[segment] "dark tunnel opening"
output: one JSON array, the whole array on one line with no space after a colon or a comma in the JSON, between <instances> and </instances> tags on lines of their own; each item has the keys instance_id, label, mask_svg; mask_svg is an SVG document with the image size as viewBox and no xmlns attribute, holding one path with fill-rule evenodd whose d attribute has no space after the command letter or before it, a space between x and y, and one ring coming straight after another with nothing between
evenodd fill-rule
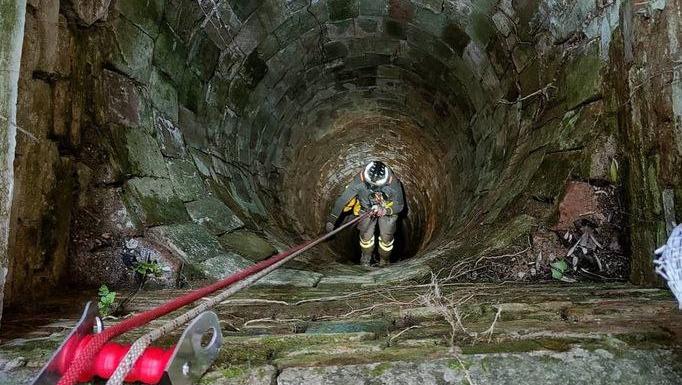
<instances>
[{"instance_id":1,"label":"dark tunnel opening","mask_svg":"<svg viewBox=\"0 0 682 385\"><path fill-rule=\"evenodd\" d=\"M441 145L434 139L426 128L417 124L414 117L400 116L395 108L376 111L354 110L337 118L325 136L304 145L299 158L293 160L290 167L292 177L285 180L283 192L290 200L284 211L293 226L308 234L319 232L336 198L362 169L368 160L381 159L390 167L403 184L406 205L406 209L401 213L396 234L396 242L392 260L396 262L408 259L417 255L429 245L435 235L441 233L451 218L446 207L447 195L454 183L450 176L453 172L438 160L444 156ZM346 263L357 263L359 258L358 231L354 229L340 234L326 246L336 261ZM311 207L311 210L292 210L291 207ZM347 215L344 220L349 220L353 215Z\"/></svg>"}]
</instances>

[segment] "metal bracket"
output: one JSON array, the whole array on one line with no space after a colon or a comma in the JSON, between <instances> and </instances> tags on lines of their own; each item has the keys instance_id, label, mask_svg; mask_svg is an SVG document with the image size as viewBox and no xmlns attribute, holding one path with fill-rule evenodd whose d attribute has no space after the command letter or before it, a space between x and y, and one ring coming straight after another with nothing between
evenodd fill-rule
<instances>
[{"instance_id":1,"label":"metal bracket","mask_svg":"<svg viewBox=\"0 0 682 385\"><path fill-rule=\"evenodd\" d=\"M201 376L206 372L218 355L223 339L218 318L214 312L206 311L192 320L181 336L167 364L160 384L167 385L190 385L198 381ZM74 358L76 350L85 337L102 331L102 324L98 314L98 308L92 302L88 302L79 321L47 363L43 367L31 385L56 385L62 376L61 369L67 367L66 363ZM211 332L210 340L202 345L203 337Z\"/></svg>"},{"instance_id":2,"label":"metal bracket","mask_svg":"<svg viewBox=\"0 0 682 385\"><path fill-rule=\"evenodd\" d=\"M217 357L223 340L218 317L213 311L207 311L202 313L194 319L184 331L170 359L160 384L177 385L190 385L197 382L200 378L208 369ZM211 332L210 340L204 345L202 345L203 337Z\"/></svg>"}]
</instances>

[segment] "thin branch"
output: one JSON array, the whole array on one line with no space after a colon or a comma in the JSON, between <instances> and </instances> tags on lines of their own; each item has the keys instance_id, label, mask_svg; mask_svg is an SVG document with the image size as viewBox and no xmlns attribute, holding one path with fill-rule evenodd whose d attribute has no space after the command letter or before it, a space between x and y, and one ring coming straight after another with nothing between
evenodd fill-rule
<instances>
[{"instance_id":1,"label":"thin branch","mask_svg":"<svg viewBox=\"0 0 682 385\"><path fill-rule=\"evenodd\" d=\"M481 333L482 335L488 334L488 341L486 342L490 343L491 341L494 330L494 328L501 314L502 310L502 308L498 307L497 312L492 323L489 328Z\"/></svg>"},{"instance_id":2,"label":"thin branch","mask_svg":"<svg viewBox=\"0 0 682 385\"><path fill-rule=\"evenodd\" d=\"M459 354L456 354L454 355L464 372L466 378L469 384L470 385L476 385L476 384L472 379L468 370L462 361L459 356Z\"/></svg>"},{"instance_id":3,"label":"thin branch","mask_svg":"<svg viewBox=\"0 0 682 385\"><path fill-rule=\"evenodd\" d=\"M293 304L283 301L276 300L258 299L234 299L230 300L226 300L219 303L222 305L228 305L226 304L235 305L240 305L261 304L278 304L287 306L291 306Z\"/></svg>"},{"instance_id":4,"label":"thin branch","mask_svg":"<svg viewBox=\"0 0 682 385\"><path fill-rule=\"evenodd\" d=\"M498 100L498 104L514 105L534 97L541 95L546 99L544 100L549 100L549 90L558 88L551 82L544 87L530 94L523 97L518 98L514 101L510 101L503 99Z\"/></svg>"},{"instance_id":5,"label":"thin branch","mask_svg":"<svg viewBox=\"0 0 682 385\"><path fill-rule=\"evenodd\" d=\"M483 256L478 259L474 265L474 266L478 266L478 265L482 260L487 259L499 259L509 257L513 257L518 256L530 250L531 246L527 247L527 248L520 251L516 253L500 255L496 256Z\"/></svg>"},{"instance_id":6,"label":"thin branch","mask_svg":"<svg viewBox=\"0 0 682 385\"><path fill-rule=\"evenodd\" d=\"M298 301L292 304L294 306L298 306L305 303L317 302L336 301L336 300L352 298L354 297L367 295L372 292L355 292L344 295L336 296L322 297L303 300Z\"/></svg>"},{"instance_id":7,"label":"thin branch","mask_svg":"<svg viewBox=\"0 0 682 385\"><path fill-rule=\"evenodd\" d=\"M305 322L303 321L305 320L296 318L288 319L282 319L266 318L262 318L260 319L256 319L250 320L245 322L242 326L244 328L251 324L256 323L278 323L299 322Z\"/></svg>"},{"instance_id":8,"label":"thin branch","mask_svg":"<svg viewBox=\"0 0 682 385\"><path fill-rule=\"evenodd\" d=\"M408 331L414 329L422 327L418 325L414 325L404 329L390 338L388 342L388 345L391 346L394 340L398 338L399 336Z\"/></svg>"}]
</instances>

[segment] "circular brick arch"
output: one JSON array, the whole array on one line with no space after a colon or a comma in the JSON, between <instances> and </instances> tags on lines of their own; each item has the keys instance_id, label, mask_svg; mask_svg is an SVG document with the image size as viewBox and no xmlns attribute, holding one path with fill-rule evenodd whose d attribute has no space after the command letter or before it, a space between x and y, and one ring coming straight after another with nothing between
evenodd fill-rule
<instances>
[{"instance_id":1,"label":"circular brick arch","mask_svg":"<svg viewBox=\"0 0 682 385\"><path fill-rule=\"evenodd\" d=\"M276 224L273 230L286 238L319 233L334 197L367 160L376 157L386 158L405 181L410 208L405 222L410 245L403 256L408 258L446 234L474 209L471 200L462 198L465 191L475 190L475 144L468 126L477 113L488 113L499 109L495 102L515 88L513 76L502 76L511 65L509 53L503 49L503 36L496 33L490 14L497 10L492 6L404 1L331 1L266 3L235 7L220 4L212 23L205 24L210 35L218 35L227 20L242 19L239 30L225 46L213 82L222 82L221 87L229 89L226 105L236 117L231 153L243 155L241 159L269 177L258 179L255 189L267 212ZM487 53L494 50L499 62L493 68ZM331 249L342 249L336 243Z\"/></svg>"}]
</instances>

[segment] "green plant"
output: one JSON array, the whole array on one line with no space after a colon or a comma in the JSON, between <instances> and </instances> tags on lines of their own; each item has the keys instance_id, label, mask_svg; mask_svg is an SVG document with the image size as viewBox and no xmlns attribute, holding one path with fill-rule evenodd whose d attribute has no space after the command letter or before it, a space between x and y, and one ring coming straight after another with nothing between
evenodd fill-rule
<instances>
[{"instance_id":1,"label":"green plant","mask_svg":"<svg viewBox=\"0 0 682 385\"><path fill-rule=\"evenodd\" d=\"M156 261L151 261L149 262L137 262L135 265L133 270L144 277L153 276L158 276L162 275L162 271L160 267Z\"/></svg>"},{"instance_id":2,"label":"green plant","mask_svg":"<svg viewBox=\"0 0 682 385\"><path fill-rule=\"evenodd\" d=\"M612 159L611 162L609 169L609 176L610 182L615 184L618 183L619 173L619 165L616 159Z\"/></svg>"},{"instance_id":3,"label":"green plant","mask_svg":"<svg viewBox=\"0 0 682 385\"><path fill-rule=\"evenodd\" d=\"M120 302L116 308L112 313L112 315L117 315L125 313L125 307L142 289L150 276L161 276L163 272L157 261L153 261L148 258L146 262L135 262L132 269L137 275L139 283L136 289Z\"/></svg>"},{"instance_id":4,"label":"green plant","mask_svg":"<svg viewBox=\"0 0 682 385\"><path fill-rule=\"evenodd\" d=\"M98 306L100 313L103 316L109 315L110 313L116 297L116 292L110 291L106 285L102 285L99 289L98 294L99 297Z\"/></svg>"},{"instance_id":5,"label":"green plant","mask_svg":"<svg viewBox=\"0 0 682 385\"><path fill-rule=\"evenodd\" d=\"M568 265L565 260L561 259L550 264L552 276L554 279L561 280L564 278L564 274L568 269Z\"/></svg>"}]
</instances>

